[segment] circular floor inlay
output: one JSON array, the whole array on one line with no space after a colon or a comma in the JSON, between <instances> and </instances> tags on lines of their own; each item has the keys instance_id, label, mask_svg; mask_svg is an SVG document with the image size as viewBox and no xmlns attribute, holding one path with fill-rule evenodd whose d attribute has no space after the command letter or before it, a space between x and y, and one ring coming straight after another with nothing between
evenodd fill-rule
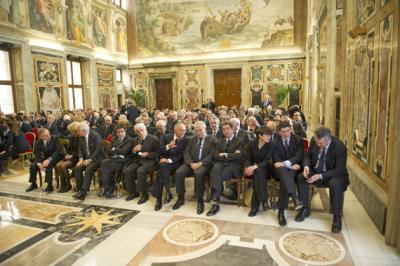
<instances>
[{"instance_id":1,"label":"circular floor inlay","mask_svg":"<svg viewBox=\"0 0 400 266\"><path fill-rule=\"evenodd\" d=\"M299 231L295 231L286 234L281 237L279 241L279 247L286 255L298 261L313 265L329 265L337 263L344 259L345 253L343 245L333 238L329 236L315 232Z\"/></svg>"},{"instance_id":2,"label":"circular floor inlay","mask_svg":"<svg viewBox=\"0 0 400 266\"><path fill-rule=\"evenodd\" d=\"M171 243L176 245L187 246L195 246L204 244L213 241L218 235L218 229L216 225L206 220L198 219L182 219L174 222L170 224L164 229L163 234L164 239Z\"/></svg>"}]
</instances>

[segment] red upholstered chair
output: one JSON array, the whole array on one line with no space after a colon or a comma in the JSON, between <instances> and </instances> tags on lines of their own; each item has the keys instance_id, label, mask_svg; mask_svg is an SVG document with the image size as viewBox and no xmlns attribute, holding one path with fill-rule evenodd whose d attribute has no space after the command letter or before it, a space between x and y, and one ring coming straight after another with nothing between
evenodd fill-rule
<instances>
[{"instance_id":1,"label":"red upholstered chair","mask_svg":"<svg viewBox=\"0 0 400 266\"><path fill-rule=\"evenodd\" d=\"M24 135L26 140L27 140L30 146L30 150L29 148L28 150L18 154L19 157L22 163L22 168L26 167L25 166L25 158L31 158L34 156L33 152L35 140L36 140L36 136L34 133L30 132L26 132Z\"/></svg>"},{"instance_id":2,"label":"red upholstered chair","mask_svg":"<svg viewBox=\"0 0 400 266\"><path fill-rule=\"evenodd\" d=\"M39 128L33 128L33 132L35 135L37 139L38 136L38 132Z\"/></svg>"},{"instance_id":3,"label":"red upholstered chair","mask_svg":"<svg viewBox=\"0 0 400 266\"><path fill-rule=\"evenodd\" d=\"M309 146L309 142L308 139L304 138L303 139L303 144L305 153L307 151L308 151Z\"/></svg>"}]
</instances>

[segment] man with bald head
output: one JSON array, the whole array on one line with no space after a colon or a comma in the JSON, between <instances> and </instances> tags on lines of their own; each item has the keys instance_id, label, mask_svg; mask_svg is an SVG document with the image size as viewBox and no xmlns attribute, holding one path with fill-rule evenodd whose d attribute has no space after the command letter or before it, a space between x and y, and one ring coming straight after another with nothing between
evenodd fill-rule
<instances>
[{"instance_id":1,"label":"man with bald head","mask_svg":"<svg viewBox=\"0 0 400 266\"><path fill-rule=\"evenodd\" d=\"M157 199L155 207L156 211L160 210L162 206L162 194L164 185L166 189L166 195L164 203L168 203L172 200L172 195L170 191L170 177L173 171L177 169L181 165L183 161L183 154L187 145L187 138L185 137L186 129L185 125L179 121L174 128L174 134L166 136L161 143L160 148L160 152L159 169L157 173L156 180L153 189L153 196Z\"/></svg>"},{"instance_id":2,"label":"man with bald head","mask_svg":"<svg viewBox=\"0 0 400 266\"><path fill-rule=\"evenodd\" d=\"M35 144L34 152L35 156L35 160L31 164L29 169L30 173L29 181L31 184L26 190L27 193L38 188L36 181L38 171L45 171L45 182L48 184L45 190L46 192L50 193L54 191L52 183L53 179L52 174L54 168L57 162L61 160L59 140L58 136L52 136L47 128L40 128L38 132L39 140Z\"/></svg>"}]
</instances>

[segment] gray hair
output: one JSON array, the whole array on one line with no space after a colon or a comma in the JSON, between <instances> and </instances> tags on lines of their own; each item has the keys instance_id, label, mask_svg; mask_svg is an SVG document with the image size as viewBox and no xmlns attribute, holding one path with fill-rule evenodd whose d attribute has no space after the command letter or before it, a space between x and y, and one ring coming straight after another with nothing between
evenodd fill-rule
<instances>
[{"instance_id":1,"label":"gray hair","mask_svg":"<svg viewBox=\"0 0 400 266\"><path fill-rule=\"evenodd\" d=\"M332 134L329 128L322 126L320 127L319 127L315 130L314 135L317 139L320 139L325 138L330 139L332 138Z\"/></svg>"},{"instance_id":2,"label":"gray hair","mask_svg":"<svg viewBox=\"0 0 400 266\"><path fill-rule=\"evenodd\" d=\"M201 128L206 129L206 124L202 121L198 121L194 124L195 128L197 126L203 127Z\"/></svg>"},{"instance_id":3,"label":"gray hair","mask_svg":"<svg viewBox=\"0 0 400 266\"><path fill-rule=\"evenodd\" d=\"M83 131L85 131L87 134L90 130L90 125L89 127L88 123L85 122L81 122L78 126L78 130Z\"/></svg>"},{"instance_id":4,"label":"gray hair","mask_svg":"<svg viewBox=\"0 0 400 266\"><path fill-rule=\"evenodd\" d=\"M230 119L230 123L235 123L240 125L240 120L237 118L235 117Z\"/></svg>"},{"instance_id":5,"label":"gray hair","mask_svg":"<svg viewBox=\"0 0 400 266\"><path fill-rule=\"evenodd\" d=\"M163 120L158 120L156 123L156 128L158 126L165 127L166 126L166 122Z\"/></svg>"},{"instance_id":6,"label":"gray hair","mask_svg":"<svg viewBox=\"0 0 400 266\"><path fill-rule=\"evenodd\" d=\"M141 123L137 123L136 125L135 123L134 130L134 131L139 130L145 130L147 133L147 130L145 124Z\"/></svg>"}]
</instances>

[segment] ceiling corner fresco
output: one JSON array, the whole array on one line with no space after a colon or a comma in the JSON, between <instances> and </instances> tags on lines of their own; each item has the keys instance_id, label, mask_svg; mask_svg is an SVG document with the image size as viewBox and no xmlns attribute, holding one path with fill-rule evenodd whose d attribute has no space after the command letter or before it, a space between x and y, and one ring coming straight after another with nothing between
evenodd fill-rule
<instances>
[{"instance_id":1,"label":"ceiling corner fresco","mask_svg":"<svg viewBox=\"0 0 400 266\"><path fill-rule=\"evenodd\" d=\"M194 53L207 53L223 51L241 50L293 46L294 0L236 0L230 1L212 0L163 0L159 1L153 0L137 0L136 5L137 47L139 57L182 55Z\"/></svg>"}]
</instances>

